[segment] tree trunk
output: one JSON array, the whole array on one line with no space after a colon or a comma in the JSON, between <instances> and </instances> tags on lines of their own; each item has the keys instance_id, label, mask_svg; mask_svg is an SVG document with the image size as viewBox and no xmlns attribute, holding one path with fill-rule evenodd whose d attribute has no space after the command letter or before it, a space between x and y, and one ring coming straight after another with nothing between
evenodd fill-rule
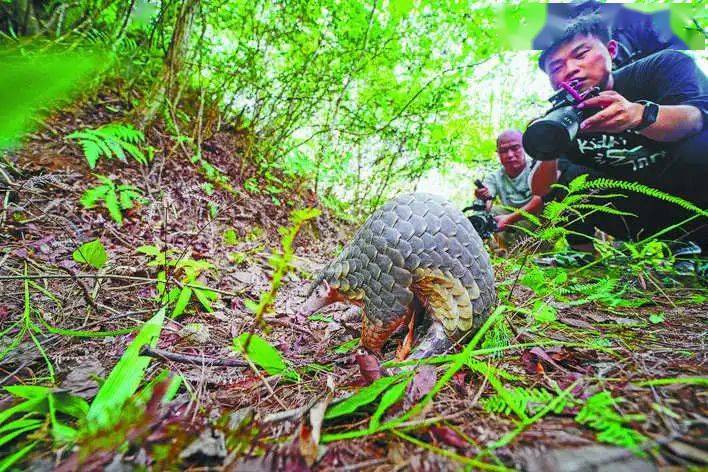
<instances>
[{"instance_id":1,"label":"tree trunk","mask_svg":"<svg viewBox=\"0 0 708 472\"><path fill-rule=\"evenodd\" d=\"M198 0L186 0L180 6L175 21L174 28L168 49L166 53L160 78L156 80L151 90L143 99L143 103L138 109L137 121L140 128L144 129L152 123L165 100L172 101L179 87L179 76L182 70L184 58L187 52L195 13L198 5Z\"/></svg>"}]
</instances>

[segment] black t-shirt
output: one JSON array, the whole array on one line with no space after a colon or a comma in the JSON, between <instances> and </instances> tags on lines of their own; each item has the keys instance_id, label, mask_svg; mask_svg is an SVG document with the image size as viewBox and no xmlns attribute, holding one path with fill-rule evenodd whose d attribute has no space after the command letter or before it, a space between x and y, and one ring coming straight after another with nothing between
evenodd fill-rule
<instances>
[{"instance_id":1,"label":"black t-shirt","mask_svg":"<svg viewBox=\"0 0 708 472\"><path fill-rule=\"evenodd\" d=\"M705 142L708 146L708 136L705 125L708 114L708 87L705 75L690 56L678 51L663 50L632 63L614 72L614 90L632 102L647 100L662 105L693 105L701 111L703 118L703 129L699 135L689 138L694 142ZM641 181L645 175L654 175L666 168L676 158L687 152L695 153L697 149L704 154L706 167L708 164L708 148L700 149L699 145L681 146L682 142L669 143L653 141L633 131L627 131L617 134L579 134L572 149L564 157L574 163L601 170L610 177L624 180Z\"/></svg>"}]
</instances>

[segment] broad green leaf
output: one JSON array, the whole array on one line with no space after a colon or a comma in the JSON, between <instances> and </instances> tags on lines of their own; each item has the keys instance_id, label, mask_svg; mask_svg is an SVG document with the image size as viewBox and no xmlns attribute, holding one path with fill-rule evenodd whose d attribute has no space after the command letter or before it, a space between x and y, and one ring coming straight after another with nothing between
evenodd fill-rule
<instances>
[{"instance_id":1,"label":"broad green leaf","mask_svg":"<svg viewBox=\"0 0 708 472\"><path fill-rule=\"evenodd\" d=\"M234 245L236 244L238 239L236 231L233 229L228 229L223 233L223 237L225 244L230 245Z\"/></svg>"},{"instance_id":2,"label":"broad green leaf","mask_svg":"<svg viewBox=\"0 0 708 472\"><path fill-rule=\"evenodd\" d=\"M147 255L155 257L159 255L161 252L158 247L157 247L153 245L144 245L137 248L136 252L142 253Z\"/></svg>"},{"instance_id":3,"label":"broad green leaf","mask_svg":"<svg viewBox=\"0 0 708 472\"><path fill-rule=\"evenodd\" d=\"M387 377L381 377L368 386L363 388L353 395L335 404L326 411L325 419L330 419L349 414L354 412L360 407L371 403L384 391L393 383L400 379L400 376L391 376Z\"/></svg>"},{"instance_id":4,"label":"broad green leaf","mask_svg":"<svg viewBox=\"0 0 708 472\"><path fill-rule=\"evenodd\" d=\"M279 351L264 339L256 334L251 334L248 346L247 356L253 363L262 368L271 375L281 374L287 367ZM250 333L244 333L234 339L234 350L244 355L244 348Z\"/></svg>"},{"instance_id":5,"label":"broad green leaf","mask_svg":"<svg viewBox=\"0 0 708 472\"><path fill-rule=\"evenodd\" d=\"M49 387L30 385L14 385L12 386L5 387L5 390L14 396L27 399L39 398L43 398L47 396L53 390Z\"/></svg>"},{"instance_id":6,"label":"broad green leaf","mask_svg":"<svg viewBox=\"0 0 708 472\"><path fill-rule=\"evenodd\" d=\"M649 320L652 324L656 324L661 323L665 320L663 313L656 313L650 315Z\"/></svg>"},{"instance_id":7,"label":"broad green leaf","mask_svg":"<svg viewBox=\"0 0 708 472\"><path fill-rule=\"evenodd\" d=\"M196 297L208 313L213 311L211 304L219 298L217 293L205 288L194 288L194 293Z\"/></svg>"},{"instance_id":8,"label":"broad green leaf","mask_svg":"<svg viewBox=\"0 0 708 472\"><path fill-rule=\"evenodd\" d=\"M81 245L78 249L74 251L72 256L75 261L81 263L86 263L99 270L105 263L107 259L107 255L104 247L98 238L95 240Z\"/></svg>"},{"instance_id":9,"label":"broad green leaf","mask_svg":"<svg viewBox=\"0 0 708 472\"><path fill-rule=\"evenodd\" d=\"M541 323L546 323L556 321L556 310L551 306L541 300L537 300L534 305L532 312L535 320Z\"/></svg>"},{"instance_id":10,"label":"broad green leaf","mask_svg":"<svg viewBox=\"0 0 708 472\"><path fill-rule=\"evenodd\" d=\"M334 352L340 354L344 354L351 351L352 350L357 347L360 341L360 338L355 338L353 339L345 342L336 348L335 348Z\"/></svg>"},{"instance_id":11,"label":"broad green leaf","mask_svg":"<svg viewBox=\"0 0 708 472\"><path fill-rule=\"evenodd\" d=\"M150 320L145 323L99 390L91 405L87 415L87 427L93 432L110 427L119 419L123 406L130 396L136 392L145 375L145 371L150 362L151 358L139 354L144 345L156 346L165 317L165 307L162 307Z\"/></svg>"},{"instance_id":12,"label":"broad green leaf","mask_svg":"<svg viewBox=\"0 0 708 472\"><path fill-rule=\"evenodd\" d=\"M192 296L193 290L189 287L183 287L181 290L171 316L173 318L180 316L184 311L188 304Z\"/></svg>"},{"instance_id":13,"label":"broad green leaf","mask_svg":"<svg viewBox=\"0 0 708 472\"><path fill-rule=\"evenodd\" d=\"M369 429L373 432L379 427L380 421L386 410L400 400L404 393L408 384L408 381L403 381L388 389L383 395L377 409L371 418L369 425Z\"/></svg>"}]
</instances>

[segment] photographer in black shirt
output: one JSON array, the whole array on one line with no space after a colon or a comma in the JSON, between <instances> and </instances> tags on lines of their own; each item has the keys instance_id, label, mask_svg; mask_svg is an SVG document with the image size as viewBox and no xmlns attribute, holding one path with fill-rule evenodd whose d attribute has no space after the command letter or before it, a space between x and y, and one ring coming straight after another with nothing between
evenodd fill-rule
<instances>
[{"instance_id":1,"label":"photographer in black shirt","mask_svg":"<svg viewBox=\"0 0 708 472\"><path fill-rule=\"evenodd\" d=\"M612 59L618 51L617 41L611 40L605 24L595 14L575 18L559 38L541 54L539 65L549 77L555 90L562 82L575 84L580 92L596 87L601 89L599 96L588 99L579 106L597 111L580 124L579 132L570 149L557 159L540 163L532 179L532 189L535 195L548 196L553 183L567 184L579 175L589 174L591 178L608 178L640 183L688 200L701 208L708 208L708 133L705 128L708 105L706 78L693 59L680 51L662 50L612 72ZM613 200L614 206L637 217L621 217L594 213L573 230L592 235L595 226L620 240L641 240L695 215L677 206L648 196L628 192L627 198ZM708 253L708 220L701 216L662 237L695 242ZM576 237L568 241L578 250L593 250L589 240Z\"/></svg>"}]
</instances>

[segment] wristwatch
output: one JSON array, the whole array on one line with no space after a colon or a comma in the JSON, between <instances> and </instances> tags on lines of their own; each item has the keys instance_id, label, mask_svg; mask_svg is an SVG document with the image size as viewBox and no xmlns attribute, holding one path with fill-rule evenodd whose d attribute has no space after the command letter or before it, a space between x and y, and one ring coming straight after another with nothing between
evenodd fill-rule
<instances>
[{"instance_id":1,"label":"wristwatch","mask_svg":"<svg viewBox=\"0 0 708 472\"><path fill-rule=\"evenodd\" d=\"M645 100L639 100L636 102L644 105L641 123L638 126L634 128L634 131L640 131L646 128L656 122L659 111L659 105L653 102Z\"/></svg>"}]
</instances>

